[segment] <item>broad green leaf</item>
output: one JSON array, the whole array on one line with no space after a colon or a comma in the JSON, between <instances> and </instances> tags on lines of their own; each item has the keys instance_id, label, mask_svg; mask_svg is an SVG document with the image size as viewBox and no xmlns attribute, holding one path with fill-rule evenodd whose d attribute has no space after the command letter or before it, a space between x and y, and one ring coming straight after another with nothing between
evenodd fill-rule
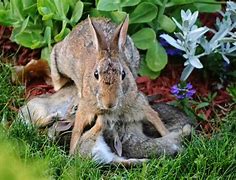
<instances>
[{"instance_id":1,"label":"broad green leaf","mask_svg":"<svg viewBox=\"0 0 236 180\"><path fill-rule=\"evenodd\" d=\"M42 17L43 22L44 21L51 20L53 18L54 14L53 13L50 13L45 15Z\"/></svg>"},{"instance_id":2,"label":"broad green leaf","mask_svg":"<svg viewBox=\"0 0 236 180\"><path fill-rule=\"evenodd\" d=\"M123 22L123 21L125 18L127 14L125 13L127 12L119 11L110 11L112 12L104 11L100 11L96 9L91 9L90 14L91 16L96 17L102 17L100 16L106 17L110 19L114 22L118 24L122 22Z\"/></svg>"},{"instance_id":3,"label":"broad green leaf","mask_svg":"<svg viewBox=\"0 0 236 180\"><path fill-rule=\"evenodd\" d=\"M24 21L23 10L23 5L21 0L11 0L10 3L10 14L12 18L18 18L20 22L21 21Z\"/></svg>"},{"instance_id":4,"label":"broad green leaf","mask_svg":"<svg viewBox=\"0 0 236 180\"><path fill-rule=\"evenodd\" d=\"M142 0L142 2L149 2L155 4L159 6L163 6L163 5L162 1L164 0Z\"/></svg>"},{"instance_id":5,"label":"broad green leaf","mask_svg":"<svg viewBox=\"0 0 236 180\"><path fill-rule=\"evenodd\" d=\"M24 16L30 16L32 17L36 15L37 7L37 0L22 0L23 8L24 12Z\"/></svg>"},{"instance_id":6,"label":"broad green leaf","mask_svg":"<svg viewBox=\"0 0 236 180\"><path fill-rule=\"evenodd\" d=\"M57 13L57 9L54 3L52 2L54 1L46 0L37 0L37 6L39 14L43 16L45 15L47 16L52 13L53 13L53 17L57 16L58 12ZM47 19L49 18L44 18Z\"/></svg>"},{"instance_id":7,"label":"broad green leaf","mask_svg":"<svg viewBox=\"0 0 236 180\"><path fill-rule=\"evenodd\" d=\"M141 0L120 0L121 4L121 8L122 7L134 6L138 4Z\"/></svg>"},{"instance_id":8,"label":"broad green leaf","mask_svg":"<svg viewBox=\"0 0 236 180\"><path fill-rule=\"evenodd\" d=\"M156 42L152 47L147 50L146 59L147 65L152 71L157 72L161 70L166 66L167 62L167 55L165 49L158 43L160 42Z\"/></svg>"},{"instance_id":9,"label":"broad green leaf","mask_svg":"<svg viewBox=\"0 0 236 180\"><path fill-rule=\"evenodd\" d=\"M70 7L74 8L76 3L80 1L81 0L67 0L67 4L68 3Z\"/></svg>"},{"instance_id":10,"label":"broad green leaf","mask_svg":"<svg viewBox=\"0 0 236 180\"><path fill-rule=\"evenodd\" d=\"M39 11L41 15L47 15L51 13L52 13L50 9L47 7L38 7L38 11Z\"/></svg>"},{"instance_id":11,"label":"broad green leaf","mask_svg":"<svg viewBox=\"0 0 236 180\"><path fill-rule=\"evenodd\" d=\"M111 19L112 19L112 21L116 23L120 23L123 22L123 21L127 15L127 13L122 11L115 11L111 12L107 12L106 18L107 17Z\"/></svg>"},{"instance_id":12,"label":"broad green leaf","mask_svg":"<svg viewBox=\"0 0 236 180\"><path fill-rule=\"evenodd\" d=\"M156 40L156 35L154 30L150 28L144 28L142 29L131 36L133 40L136 47L143 50L148 49L155 44Z\"/></svg>"},{"instance_id":13,"label":"broad green leaf","mask_svg":"<svg viewBox=\"0 0 236 180\"><path fill-rule=\"evenodd\" d=\"M156 6L151 3L146 2L142 2L144 3L139 4L130 15L130 24L135 23L146 23L151 21L157 16L157 12L158 10Z\"/></svg>"},{"instance_id":14,"label":"broad green leaf","mask_svg":"<svg viewBox=\"0 0 236 180\"><path fill-rule=\"evenodd\" d=\"M147 76L151 79L156 79L160 74L160 70L159 72L155 72L149 69L149 68L146 63L144 59L143 60L142 59L140 63L139 74L142 76Z\"/></svg>"},{"instance_id":15,"label":"broad green leaf","mask_svg":"<svg viewBox=\"0 0 236 180\"><path fill-rule=\"evenodd\" d=\"M120 8L120 2L119 0L115 1L99 0L97 7L98 10L103 11L107 11L120 10L121 6Z\"/></svg>"},{"instance_id":16,"label":"broad green leaf","mask_svg":"<svg viewBox=\"0 0 236 180\"><path fill-rule=\"evenodd\" d=\"M83 12L83 8L84 6L83 2L79 1L76 3L76 4L71 17L70 22L73 27L76 23L77 25L77 23L81 17Z\"/></svg>"},{"instance_id":17,"label":"broad green leaf","mask_svg":"<svg viewBox=\"0 0 236 180\"><path fill-rule=\"evenodd\" d=\"M197 0L195 4L194 2L194 5L197 9L199 12L211 13L216 12L221 10L221 4L215 4L213 3L217 1L213 0L203 0L205 1L197 2Z\"/></svg>"},{"instance_id":18,"label":"broad green leaf","mask_svg":"<svg viewBox=\"0 0 236 180\"><path fill-rule=\"evenodd\" d=\"M196 0L171 0L168 2L174 5L179 5L190 4L194 2L196 2Z\"/></svg>"},{"instance_id":19,"label":"broad green leaf","mask_svg":"<svg viewBox=\"0 0 236 180\"><path fill-rule=\"evenodd\" d=\"M159 23L161 28L166 31L170 33L174 32L176 28L176 26L172 19L165 15L163 15L162 18L161 17Z\"/></svg>"},{"instance_id":20,"label":"broad green leaf","mask_svg":"<svg viewBox=\"0 0 236 180\"><path fill-rule=\"evenodd\" d=\"M44 46L45 44L45 43L42 36L39 34L34 32L28 33L30 32L20 32L22 33L18 33L15 37L15 42L25 47L33 49L40 48Z\"/></svg>"},{"instance_id":21,"label":"broad green leaf","mask_svg":"<svg viewBox=\"0 0 236 180\"><path fill-rule=\"evenodd\" d=\"M54 0L55 5L57 9L57 15L60 17L59 20L66 20L67 18L66 16L69 10L69 5L66 0Z\"/></svg>"},{"instance_id":22,"label":"broad green leaf","mask_svg":"<svg viewBox=\"0 0 236 180\"><path fill-rule=\"evenodd\" d=\"M30 7L38 2L36 1L38 0L22 0L23 7L26 8Z\"/></svg>"},{"instance_id":23,"label":"broad green leaf","mask_svg":"<svg viewBox=\"0 0 236 180\"><path fill-rule=\"evenodd\" d=\"M97 9L103 11L107 11L120 10L123 8L121 7L133 6L137 5L140 1L141 0L115 0L111 1L107 0L99 0L97 7Z\"/></svg>"},{"instance_id":24,"label":"broad green leaf","mask_svg":"<svg viewBox=\"0 0 236 180\"><path fill-rule=\"evenodd\" d=\"M10 15L10 11L8 10L6 10L0 9L0 25L7 26L13 26L13 24L15 24L18 20L19 19L15 19Z\"/></svg>"}]
</instances>

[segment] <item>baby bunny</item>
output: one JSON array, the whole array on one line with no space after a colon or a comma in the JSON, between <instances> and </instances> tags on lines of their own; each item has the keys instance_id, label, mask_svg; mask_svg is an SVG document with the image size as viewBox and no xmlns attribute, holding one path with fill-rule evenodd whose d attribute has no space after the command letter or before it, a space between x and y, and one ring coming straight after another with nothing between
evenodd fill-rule
<instances>
[{"instance_id":1,"label":"baby bunny","mask_svg":"<svg viewBox=\"0 0 236 180\"><path fill-rule=\"evenodd\" d=\"M102 123L103 125L102 130L97 133L92 134L90 133L91 129L83 133L81 137L78 141L76 148L76 152L79 152L82 157L89 157L91 158L98 163L105 164L121 164L125 166L129 166L142 163L148 161L148 159L146 158L127 158L121 155L116 153L116 148L114 142L115 142L118 135L117 133L117 129L110 128L110 125L100 121L104 121L104 119L100 119L99 116L95 121L94 127L97 123ZM124 129L124 127L119 125L118 129ZM110 143L106 141L107 137L109 137L109 141L111 141ZM116 133L113 132L115 131ZM112 146L113 148L110 147Z\"/></svg>"},{"instance_id":2,"label":"baby bunny","mask_svg":"<svg viewBox=\"0 0 236 180\"><path fill-rule=\"evenodd\" d=\"M169 133L159 116L157 112L152 109L148 103L144 95L139 92L135 80L135 71L137 68L136 64L132 64L137 56L137 49L133 48L131 39L127 36L128 24L128 15L124 22L117 27L113 23L106 19L92 19L88 18L76 26L73 30L63 41L54 46L51 56L51 62L52 80L56 91L65 85L69 79L73 80L77 87L78 91L79 104L73 129L70 147L70 154L74 153L78 142L86 126L92 122L97 118L101 119L100 123L96 123L86 135L88 139L96 134L100 133L103 125L103 121L109 120L111 124L115 124L117 120L124 119L130 122L140 121L144 119L152 123L159 133L163 136ZM127 55L127 50L130 50L129 55Z\"/></svg>"}]
</instances>

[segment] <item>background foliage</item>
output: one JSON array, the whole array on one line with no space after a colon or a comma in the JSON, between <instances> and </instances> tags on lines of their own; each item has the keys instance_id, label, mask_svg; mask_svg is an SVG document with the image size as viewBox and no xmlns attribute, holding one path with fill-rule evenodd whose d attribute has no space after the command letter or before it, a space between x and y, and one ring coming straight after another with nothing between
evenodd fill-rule
<instances>
[{"instance_id":1,"label":"background foliage","mask_svg":"<svg viewBox=\"0 0 236 180\"><path fill-rule=\"evenodd\" d=\"M174 32L176 27L175 23L170 18L174 16L178 20L180 16L180 9L186 9L197 10L201 12L214 12L221 9L221 5L215 0L129 0L118 0L114 1L104 0L28 0L4 0L0 2L0 24L6 26L13 26L13 31L11 36L11 40L25 47L32 48L30 49L42 48L42 52L41 57L45 59L49 59L49 55L53 44L62 40L80 20L85 19L89 13L92 16L104 16L110 18L116 23L120 23L128 13L130 17L130 24L129 33L133 39L136 46L142 54L142 60L140 71L140 75L147 75L154 80L167 63L167 54L165 50L159 42L159 33L163 31L170 33Z\"/></svg>"}]
</instances>

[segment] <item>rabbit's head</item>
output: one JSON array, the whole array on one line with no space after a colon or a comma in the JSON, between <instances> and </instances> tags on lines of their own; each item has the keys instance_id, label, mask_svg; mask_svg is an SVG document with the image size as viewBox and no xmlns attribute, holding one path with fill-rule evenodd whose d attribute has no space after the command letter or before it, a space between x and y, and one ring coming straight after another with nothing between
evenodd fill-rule
<instances>
[{"instance_id":1,"label":"rabbit's head","mask_svg":"<svg viewBox=\"0 0 236 180\"><path fill-rule=\"evenodd\" d=\"M92 79L92 89L97 99L97 104L100 109L107 110L113 110L120 106L122 102L121 101L121 97L124 95L125 89L124 81L126 80L128 74L130 74L129 69L124 62L123 56L121 52L125 44L126 40L128 25L128 15L126 19L114 32L113 37L108 43L102 31L97 27L93 23L89 18L90 25L93 36L93 40L95 47L98 52L98 57L91 75Z\"/></svg>"}]
</instances>

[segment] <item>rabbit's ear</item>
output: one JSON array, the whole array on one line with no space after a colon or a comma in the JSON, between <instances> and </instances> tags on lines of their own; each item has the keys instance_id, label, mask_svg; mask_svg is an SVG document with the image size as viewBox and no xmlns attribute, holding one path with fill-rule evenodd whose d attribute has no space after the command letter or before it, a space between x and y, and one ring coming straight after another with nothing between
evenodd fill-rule
<instances>
[{"instance_id":1,"label":"rabbit's ear","mask_svg":"<svg viewBox=\"0 0 236 180\"><path fill-rule=\"evenodd\" d=\"M123 23L118 26L115 31L113 37L111 44L111 49L122 49L122 48L125 44L127 35L129 20L129 18L128 13Z\"/></svg>"},{"instance_id":2,"label":"rabbit's ear","mask_svg":"<svg viewBox=\"0 0 236 180\"><path fill-rule=\"evenodd\" d=\"M108 48L105 37L102 31L98 28L97 28L90 18L88 15L88 17L89 24L92 34L93 42L97 51L102 50L107 50Z\"/></svg>"},{"instance_id":3,"label":"rabbit's ear","mask_svg":"<svg viewBox=\"0 0 236 180\"><path fill-rule=\"evenodd\" d=\"M116 137L115 135L114 142L114 147L118 155L118 156L122 156L122 144L118 135L118 133Z\"/></svg>"}]
</instances>

